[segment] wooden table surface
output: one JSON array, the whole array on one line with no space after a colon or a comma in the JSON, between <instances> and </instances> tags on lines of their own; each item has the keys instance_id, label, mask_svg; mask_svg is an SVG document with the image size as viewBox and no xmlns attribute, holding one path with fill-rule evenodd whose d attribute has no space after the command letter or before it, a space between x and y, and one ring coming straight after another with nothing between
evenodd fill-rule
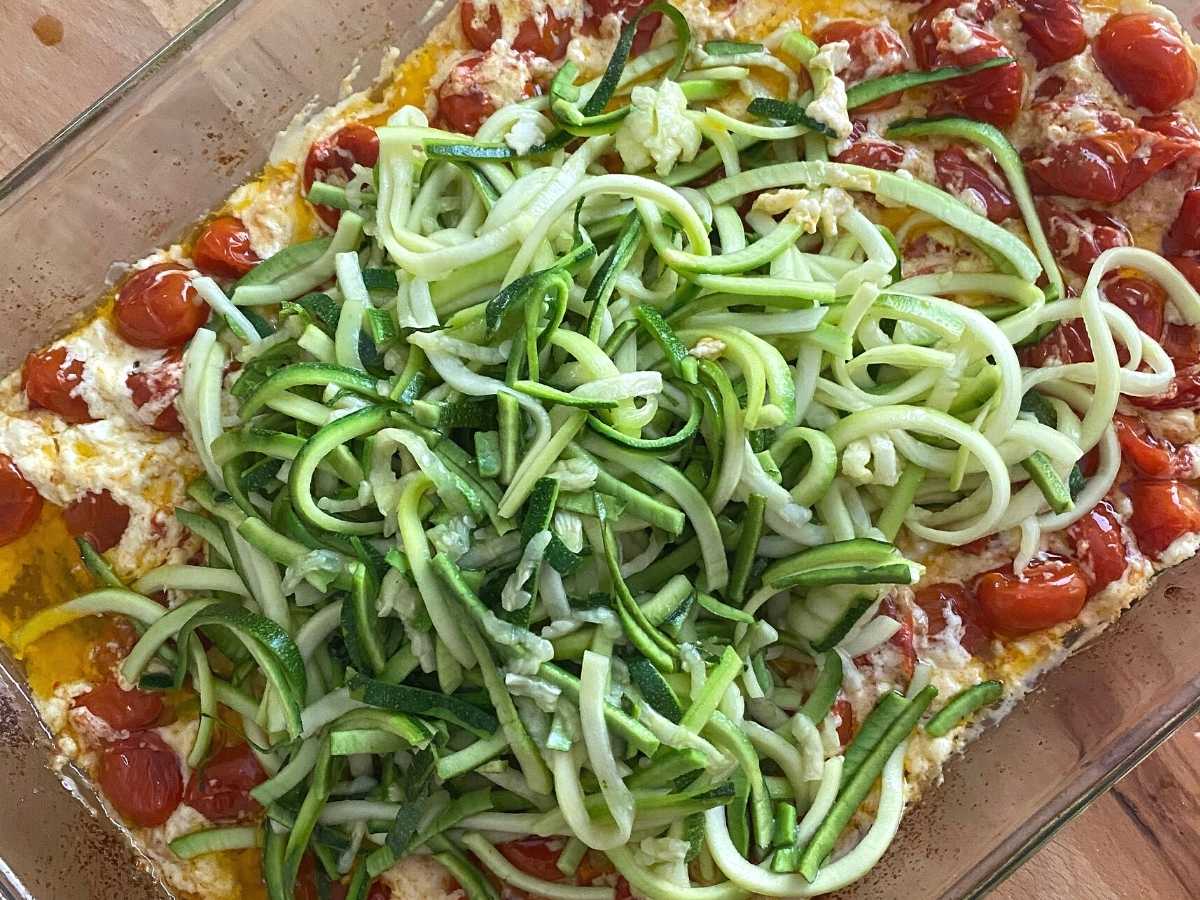
<instances>
[{"instance_id":1,"label":"wooden table surface","mask_svg":"<svg viewBox=\"0 0 1200 900\"><path fill-rule=\"evenodd\" d=\"M1200 896L1200 719L1191 721L1112 790L1071 823L992 895L1001 898L1156 898L1162 900ZM0 0L0 138L0 176L12 168L106 89L142 61L208 5L203 0Z\"/></svg>"}]
</instances>

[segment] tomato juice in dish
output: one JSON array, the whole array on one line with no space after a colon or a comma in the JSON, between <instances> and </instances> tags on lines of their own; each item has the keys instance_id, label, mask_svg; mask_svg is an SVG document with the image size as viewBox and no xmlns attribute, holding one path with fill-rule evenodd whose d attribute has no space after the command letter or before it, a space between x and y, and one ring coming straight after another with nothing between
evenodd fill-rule
<instances>
[{"instance_id":1,"label":"tomato juice in dish","mask_svg":"<svg viewBox=\"0 0 1200 900\"><path fill-rule=\"evenodd\" d=\"M90 322L30 356L0 387L0 637L22 660L59 754L85 769L167 886L180 897L809 897L851 885L884 855L906 807L938 782L944 764L1051 669L1200 547L1200 180L1196 50L1170 14L1152 5L1040 0L898 3L462 2L407 61L390 53L373 88L303 114L275 139L266 167L181 242L130 265Z\"/></svg>"}]
</instances>

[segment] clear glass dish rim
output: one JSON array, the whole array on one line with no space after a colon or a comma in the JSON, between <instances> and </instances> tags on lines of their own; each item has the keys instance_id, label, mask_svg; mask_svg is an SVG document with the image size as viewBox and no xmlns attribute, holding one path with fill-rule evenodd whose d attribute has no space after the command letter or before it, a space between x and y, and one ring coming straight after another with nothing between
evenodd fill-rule
<instances>
[{"instance_id":1,"label":"clear glass dish rim","mask_svg":"<svg viewBox=\"0 0 1200 900\"><path fill-rule=\"evenodd\" d=\"M996 887L1050 840L1058 831L1139 764L1188 719L1200 713L1200 681L1193 697L1164 718L1145 717L1125 737L1144 732L1136 743L1111 767L1063 803L1047 804L1010 833L1009 840L1016 839L1016 845L1003 854L999 846L987 856L976 870L976 878L968 884L958 881L950 891L961 890L960 897L980 898ZM136 88L177 65L196 42L238 9L252 5L255 0L216 0L159 49L72 119L0 180L0 215L4 212L5 202L54 163L57 157L75 143L84 141ZM0 881L0 898L9 896L5 885Z\"/></svg>"}]
</instances>

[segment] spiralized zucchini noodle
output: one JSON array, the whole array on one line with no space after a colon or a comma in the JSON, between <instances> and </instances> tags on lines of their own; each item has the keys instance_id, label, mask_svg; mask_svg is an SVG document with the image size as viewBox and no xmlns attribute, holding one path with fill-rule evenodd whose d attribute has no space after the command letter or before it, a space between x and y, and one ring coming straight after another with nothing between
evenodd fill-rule
<instances>
[{"instance_id":1,"label":"spiralized zucchini noodle","mask_svg":"<svg viewBox=\"0 0 1200 900\"><path fill-rule=\"evenodd\" d=\"M187 526L206 543L206 565L164 566L127 588L114 585L38 616L16 636L24 644L77 616L121 612L145 627L121 674L150 688L192 683L204 717L188 760L205 759L218 703L234 711L270 777L253 792L267 810L263 826L208 829L175 842L178 854L260 845L272 898L290 897L302 856L311 850L332 875L352 873L352 893L409 853L435 853L473 898L496 896L480 867L533 894L589 900L614 897L611 886L561 887L516 870L492 843L528 833L564 839L559 869L571 876L588 850L603 853L641 896L686 900L823 894L859 879L887 850L904 808L904 749L937 691L925 685L880 699L871 727L840 749L833 706L845 662L887 641L900 626L878 609L892 586L915 584L924 570L895 544L898 535L955 546L1018 527L1026 549L1075 521L1110 490L1120 461L1112 419L1119 397L1162 393L1176 374L1165 350L1098 292L1105 273L1130 266L1161 284L1182 320L1200 324L1200 297L1167 261L1143 249L1103 252L1076 298L1066 297L1036 219L1026 221L1029 243L929 183L828 160L829 126L807 114L799 67L819 86L830 79L803 34L762 45L694 46L679 12L659 2L676 39L630 61L630 22L603 78L581 85L567 63L548 95L498 110L472 138L430 127L419 110L406 106L379 128L380 160L345 189L322 184L320 202L343 208L335 234L285 249L225 292L210 278L196 282L215 315L187 349L180 412L204 472L191 487ZM868 217L876 203L907 206L988 251L994 271L900 277L894 237ZM1094 360L1023 370L1013 347L1082 318ZM750 84L761 70L787 75L788 94L734 116L707 103ZM919 133L968 135L1004 157L1012 148L990 127L957 119ZM912 74L855 88L861 100L923 82ZM505 137L534 120L543 139L519 153ZM846 829L877 783L870 822L847 844ZM1026 216L1033 206L1019 165L1004 170ZM995 696L990 686L953 706L962 716ZM783 679L768 660L815 673L808 681ZM1076 464L1097 447L1100 464L1085 478ZM143 596L169 590L169 611Z\"/></svg>"}]
</instances>

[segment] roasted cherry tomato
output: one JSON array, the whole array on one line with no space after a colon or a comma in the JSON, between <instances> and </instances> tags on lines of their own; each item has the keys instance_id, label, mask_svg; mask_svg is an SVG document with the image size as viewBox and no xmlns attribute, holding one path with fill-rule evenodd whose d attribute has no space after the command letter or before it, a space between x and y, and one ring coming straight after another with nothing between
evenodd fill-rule
<instances>
[{"instance_id":1,"label":"roasted cherry tomato","mask_svg":"<svg viewBox=\"0 0 1200 900\"><path fill-rule=\"evenodd\" d=\"M644 8L650 4L651 0L590 0L585 6L586 13L581 30L585 35L592 36L599 34L601 24L606 15L612 14L617 16L622 26L631 21ZM645 16L639 21L631 48L631 54L635 56L644 52L650 47L654 34L662 21L662 13L654 12Z\"/></svg>"},{"instance_id":2,"label":"roasted cherry tomato","mask_svg":"<svg viewBox=\"0 0 1200 900\"><path fill-rule=\"evenodd\" d=\"M1075 210L1045 198L1040 198L1036 201L1038 213L1051 248L1060 264L1076 274L1086 276L1097 257L1106 249L1132 245L1132 236L1123 222L1101 211L1087 208Z\"/></svg>"},{"instance_id":3,"label":"roasted cherry tomato","mask_svg":"<svg viewBox=\"0 0 1200 900\"><path fill-rule=\"evenodd\" d=\"M1075 544L1075 557L1088 577L1090 586L1089 596L1094 595L1122 577L1128 566L1128 556L1122 533L1121 526L1114 508L1106 501L1101 501L1083 517L1068 528L1068 536Z\"/></svg>"},{"instance_id":4,"label":"roasted cherry tomato","mask_svg":"<svg viewBox=\"0 0 1200 900\"><path fill-rule=\"evenodd\" d=\"M149 407L154 416L152 427L158 431L176 433L184 431L174 402L181 389L182 369L182 351L178 349L168 350L159 360L132 370L126 379L126 385L130 391L133 403L140 410Z\"/></svg>"},{"instance_id":5,"label":"roasted cherry tomato","mask_svg":"<svg viewBox=\"0 0 1200 900\"><path fill-rule=\"evenodd\" d=\"M192 259L197 269L203 274L219 278L234 279L246 274L261 261L252 246L248 230L239 218L224 215L209 222L200 233L195 242L192 252Z\"/></svg>"},{"instance_id":6,"label":"roasted cherry tomato","mask_svg":"<svg viewBox=\"0 0 1200 900\"><path fill-rule=\"evenodd\" d=\"M848 41L849 64L840 74L847 87L867 80L900 73L909 67L909 53L899 34L888 23L874 24L854 19L842 19L827 23L812 36L818 46L839 41ZM900 102L901 96L897 92L856 108L856 113L866 113L893 108Z\"/></svg>"},{"instance_id":7,"label":"roasted cherry tomato","mask_svg":"<svg viewBox=\"0 0 1200 900\"><path fill-rule=\"evenodd\" d=\"M964 4L959 0L933 0L918 12L910 29L915 58L920 67L927 70L945 66L970 66L993 59L1014 56L1001 40L981 24L994 15L995 5L989 2ZM931 115L957 114L1005 127L1013 124L1020 110L1025 78L1022 68L1014 63L944 82L934 87L936 99L930 110Z\"/></svg>"},{"instance_id":8,"label":"roasted cherry tomato","mask_svg":"<svg viewBox=\"0 0 1200 900\"><path fill-rule=\"evenodd\" d=\"M1185 192L1180 206L1175 218L1162 239L1162 251L1165 256L1171 257L1200 253L1200 187L1192 187Z\"/></svg>"},{"instance_id":9,"label":"roasted cherry tomato","mask_svg":"<svg viewBox=\"0 0 1200 900\"><path fill-rule=\"evenodd\" d=\"M316 181L340 185L349 181L354 176L353 165L358 165L370 168L377 164L379 152L379 138L374 128L356 122L347 124L328 137L313 143L305 160L303 182L306 195ZM313 209L325 224L336 229L342 210L314 203Z\"/></svg>"},{"instance_id":10,"label":"roasted cherry tomato","mask_svg":"<svg viewBox=\"0 0 1200 900\"><path fill-rule=\"evenodd\" d=\"M437 91L439 119L452 130L467 134L474 134L485 119L495 111L496 101L488 90L489 86L478 78L477 72L485 56L472 56L457 64ZM522 62L513 62L520 67L520 72L513 72L514 77L524 78L523 96L533 96L534 86Z\"/></svg>"},{"instance_id":11,"label":"roasted cherry tomato","mask_svg":"<svg viewBox=\"0 0 1200 900\"><path fill-rule=\"evenodd\" d=\"M1175 111L1142 116L1138 122L1138 127L1171 137L1187 140L1195 140L1200 141L1200 131L1194 123L1182 113Z\"/></svg>"},{"instance_id":12,"label":"roasted cherry tomato","mask_svg":"<svg viewBox=\"0 0 1200 900\"><path fill-rule=\"evenodd\" d=\"M919 589L915 595L915 602L925 612L927 619L927 635L935 637L943 632L947 626L949 617L956 617L961 624L962 632L960 639L961 646L974 656L979 656L986 652L990 645L990 635L984 623L977 603L965 586L957 583L946 582L932 584Z\"/></svg>"},{"instance_id":13,"label":"roasted cherry tomato","mask_svg":"<svg viewBox=\"0 0 1200 900\"><path fill-rule=\"evenodd\" d=\"M1197 66L1183 39L1168 22L1150 12L1111 16L1093 42L1093 54L1099 67L1116 89L1134 105L1143 107L1153 112L1165 112L1191 96L1195 88L1197 77Z\"/></svg>"},{"instance_id":14,"label":"roasted cherry tomato","mask_svg":"<svg viewBox=\"0 0 1200 900\"><path fill-rule=\"evenodd\" d=\"M971 158L961 146L951 146L935 153L934 163L938 184L944 189L961 197L968 193L978 201L989 220L998 224L1019 214L1016 202L1004 186L1001 177L985 168Z\"/></svg>"},{"instance_id":15,"label":"roasted cherry tomato","mask_svg":"<svg viewBox=\"0 0 1200 900\"><path fill-rule=\"evenodd\" d=\"M905 160L905 150L901 145L874 135L867 136L867 126L863 120L855 119L850 137L851 142L848 147L835 157L835 162L858 165L884 171L897 171Z\"/></svg>"},{"instance_id":16,"label":"roasted cherry tomato","mask_svg":"<svg viewBox=\"0 0 1200 900\"><path fill-rule=\"evenodd\" d=\"M1029 50L1034 56L1040 69L1066 60L1082 52L1087 46L1087 34L1084 28L1078 0L1018 0L1022 30L1026 36Z\"/></svg>"},{"instance_id":17,"label":"roasted cherry tomato","mask_svg":"<svg viewBox=\"0 0 1200 900\"><path fill-rule=\"evenodd\" d=\"M1068 621L1078 615L1088 596L1088 581L1078 565L1055 557L1032 560L1021 576L1002 571L984 573L977 579L975 590L985 621L992 630L1004 635L1015 636L1031 633Z\"/></svg>"},{"instance_id":18,"label":"roasted cherry tomato","mask_svg":"<svg viewBox=\"0 0 1200 900\"><path fill-rule=\"evenodd\" d=\"M841 747L847 746L853 738L855 730L855 722L853 708L848 699L843 695L839 695L833 705L832 710L838 718L837 732Z\"/></svg>"},{"instance_id":19,"label":"roasted cherry tomato","mask_svg":"<svg viewBox=\"0 0 1200 900\"><path fill-rule=\"evenodd\" d=\"M1162 344L1164 349L1174 362L1177 368L1185 368L1200 363L1200 329L1195 326L1168 323L1165 328L1162 339Z\"/></svg>"},{"instance_id":20,"label":"roasted cherry tomato","mask_svg":"<svg viewBox=\"0 0 1200 900\"><path fill-rule=\"evenodd\" d=\"M1194 288L1200 291L1200 257L1181 256L1168 257L1168 261L1172 263L1176 269L1180 271Z\"/></svg>"},{"instance_id":21,"label":"roasted cherry tomato","mask_svg":"<svg viewBox=\"0 0 1200 900\"><path fill-rule=\"evenodd\" d=\"M114 731L142 729L154 724L163 712L163 701L159 694L136 689L125 691L113 679L97 685L74 700L74 706L84 708L107 723Z\"/></svg>"},{"instance_id":22,"label":"roasted cherry tomato","mask_svg":"<svg viewBox=\"0 0 1200 900\"><path fill-rule=\"evenodd\" d=\"M68 531L74 536L86 538L99 553L118 545L129 523L130 513L128 508L116 500L107 489L86 494L64 507L63 516Z\"/></svg>"},{"instance_id":23,"label":"roasted cherry tomato","mask_svg":"<svg viewBox=\"0 0 1200 900\"><path fill-rule=\"evenodd\" d=\"M562 840L532 836L498 844L496 848L512 865L529 875L542 880L554 882L562 881L565 877L557 867L557 861L563 849Z\"/></svg>"},{"instance_id":24,"label":"roasted cherry tomato","mask_svg":"<svg viewBox=\"0 0 1200 900\"><path fill-rule=\"evenodd\" d=\"M244 743L225 747L215 753L191 774L185 792L183 802L199 812L212 822L227 823L251 817L261 810L259 803L250 796L250 791L266 779L266 774L248 744Z\"/></svg>"},{"instance_id":25,"label":"roasted cherry tomato","mask_svg":"<svg viewBox=\"0 0 1200 900\"><path fill-rule=\"evenodd\" d=\"M550 6L546 5L538 16L530 16L523 19L513 43L513 48L520 52L528 52L550 61L556 61L564 57L572 37L573 21L570 17L559 19Z\"/></svg>"},{"instance_id":26,"label":"roasted cherry tomato","mask_svg":"<svg viewBox=\"0 0 1200 900\"><path fill-rule=\"evenodd\" d=\"M1036 87L1033 94L1033 104L1040 104L1052 101L1058 98L1066 85L1065 79L1057 75L1050 75L1042 80Z\"/></svg>"},{"instance_id":27,"label":"roasted cherry tomato","mask_svg":"<svg viewBox=\"0 0 1200 900\"><path fill-rule=\"evenodd\" d=\"M1169 137L1130 125L1122 130L1093 134L1073 140L1055 142L1039 150L1031 148L1022 153L1031 185L1038 193L1056 193L1091 201L1107 203L1119 202L1158 173L1184 159L1200 159L1200 143Z\"/></svg>"},{"instance_id":28,"label":"roasted cherry tomato","mask_svg":"<svg viewBox=\"0 0 1200 900\"><path fill-rule=\"evenodd\" d=\"M499 8L491 2L477 4L471 0L459 0L460 26L469 45L480 51L487 51L498 38L502 36L503 24Z\"/></svg>"},{"instance_id":29,"label":"roasted cherry tomato","mask_svg":"<svg viewBox=\"0 0 1200 900\"><path fill-rule=\"evenodd\" d=\"M1172 442L1154 435L1143 420L1137 417L1118 414L1114 416L1114 424L1124 458L1139 475L1150 478L1171 479L1191 477L1197 462L1191 446L1176 447Z\"/></svg>"},{"instance_id":30,"label":"roasted cherry tomato","mask_svg":"<svg viewBox=\"0 0 1200 900\"><path fill-rule=\"evenodd\" d=\"M1200 530L1200 492L1190 485L1180 481L1164 481L1139 479L1122 487L1132 504L1132 512L1128 523L1137 540L1140 549L1148 556L1158 558L1177 538Z\"/></svg>"},{"instance_id":31,"label":"roasted cherry tomato","mask_svg":"<svg viewBox=\"0 0 1200 900\"><path fill-rule=\"evenodd\" d=\"M1161 339L1164 332L1167 297L1165 290L1156 282L1134 275L1110 275L1101 282L1100 291L1102 298L1120 308L1130 316L1141 331L1157 341Z\"/></svg>"},{"instance_id":32,"label":"roasted cherry tomato","mask_svg":"<svg viewBox=\"0 0 1200 900\"><path fill-rule=\"evenodd\" d=\"M37 521L42 508L42 498L33 485L27 481L11 457L0 452L0 546L11 543L29 531Z\"/></svg>"},{"instance_id":33,"label":"roasted cherry tomato","mask_svg":"<svg viewBox=\"0 0 1200 900\"><path fill-rule=\"evenodd\" d=\"M129 824L140 827L156 827L165 823L179 804L184 792L179 760L174 751L154 731L140 731L104 747L100 754L98 781L108 801Z\"/></svg>"},{"instance_id":34,"label":"roasted cherry tomato","mask_svg":"<svg viewBox=\"0 0 1200 900\"><path fill-rule=\"evenodd\" d=\"M1200 408L1200 329L1193 326L1166 323L1161 344L1176 366L1176 374L1168 389L1161 394L1153 397L1127 397L1129 401L1137 406L1148 409L1167 409ZM1176 265L1191 258L1175 258Z\"/></svg>"},{"instance_id":35,"label":"roasted cherry tomato","mask_svg":"<svg viewBox=\"0 0 1200 900\"><path fill-rule=\"evenodd\" d=\"M137 272L119 290L114 309L114 319L118 333L129 343L137 347L165 349L184 346L208 320L209 310L192 285L188 272L174 263L160 263Z\"/></svg>"},{"instance_id":36,"label":"roasted cherry tomato","mask_svg":"<svg viewBox=\"0 0 1200 900\"><path fill-rule=\"evenodd\" d=\"M85 398L78 393L86 370L84 360L69 357L65 347L53 347L28 354L22 372L23 387L31 408L43 408L55 413L67 422L76 424L94 421Z\"/></svg>"}]
</instances>

